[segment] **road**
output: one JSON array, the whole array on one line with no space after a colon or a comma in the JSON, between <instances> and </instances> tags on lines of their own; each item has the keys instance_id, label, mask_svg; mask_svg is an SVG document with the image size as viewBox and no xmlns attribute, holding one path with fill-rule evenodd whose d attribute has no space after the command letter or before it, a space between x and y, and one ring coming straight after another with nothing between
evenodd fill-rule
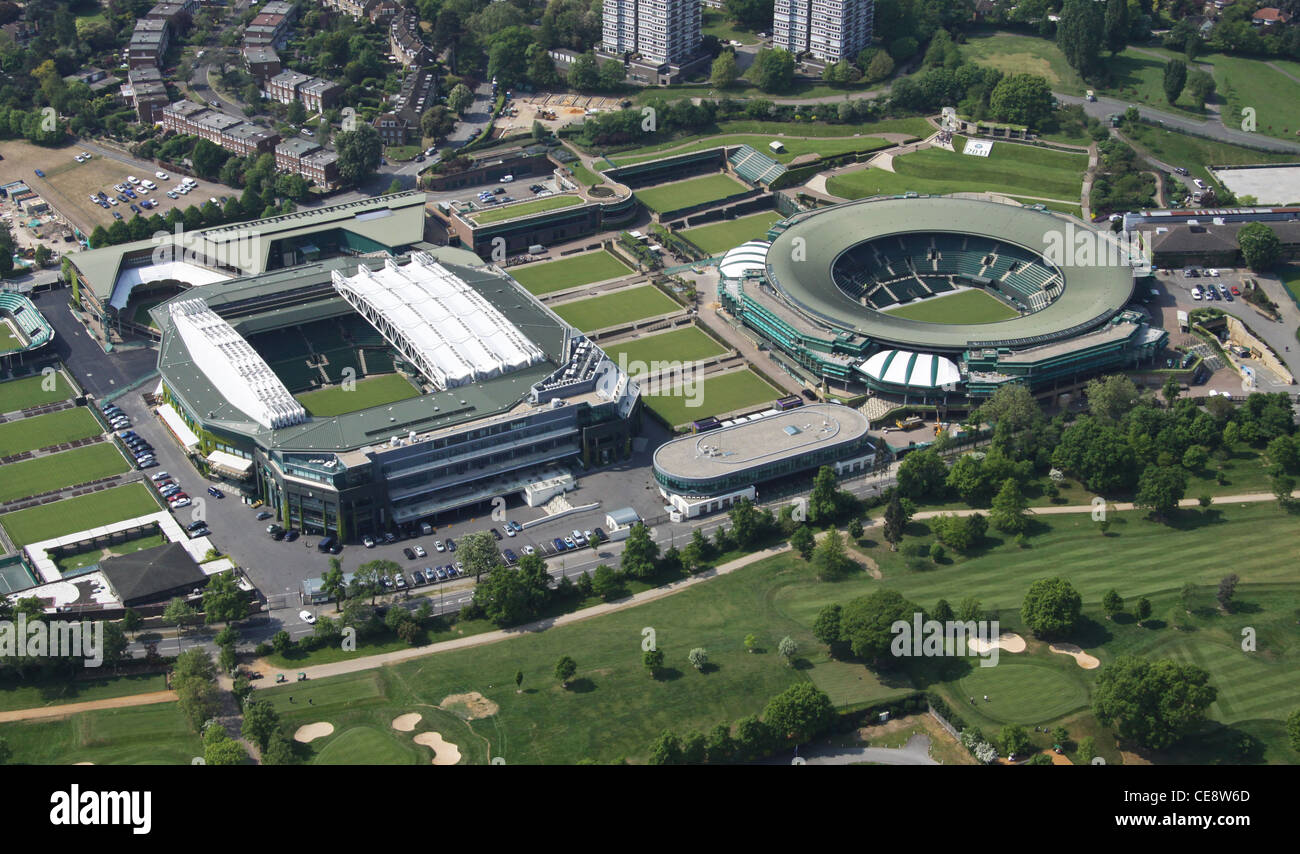
<instances>
[{"instance_id":1,"label":"road","mask_svg":"<svg viewBox=\"0 0 1300 854\"><path fill-rule=\"evenodd\" d=\"M902 748L850 747L804 747L790 757L776 757L757 763L763 765L847 765L868 763L886 765L931 765L936 766L941 764L929 756L930 737L919 733L913 735Z\"/></svg>"},{"instance_id":2,"label":"road","mask_svg":"<svg viewBox=\"0 0 1300 854\"><path fill-rule=\"evenodd\" d=\"M1110 114L1123 113L1131 106L1136 106L1142 118L1167 128L1234 144L1280 152L1300 152L1300 144L1273 138L1257 133L1251 133L1228 127L1218 120L1200 121L1155 109L1144 105L1104 96L1098 96L1096 101L1088 102L1084 97L1058 93L1053 93L1061 103L1082 106L1087 114L1105 122Z\"/></svg>"}]
</instances>

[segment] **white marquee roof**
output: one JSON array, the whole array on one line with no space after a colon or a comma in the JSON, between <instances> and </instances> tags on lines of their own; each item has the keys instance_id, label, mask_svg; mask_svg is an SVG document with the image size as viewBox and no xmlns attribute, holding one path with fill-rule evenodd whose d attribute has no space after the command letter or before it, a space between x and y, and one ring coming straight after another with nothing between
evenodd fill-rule
<instances>
[{"instance_id":1,"label":"white marquee roof","mask_svg":"<svg viewBox=\"0 0 1300 854\"><path fill-rule=\"evenodd\" d=\"M961 371L954 362L941 356L898 350L884 350L873 355L857 369L875 380L895 385L905 385L917 388L934 388L961 382Z\"/></svg>"},{"instance_id":2,"label":"white marquee roof","mask_svg":"<svg viewBox=\"0 0 1300 854\"><path fill-rule=\"evenodd\" d=\"M754 240L746 243L729 250L719 262L719 269L722 276L728 278L737 278L749 272L760 271L764 270L766 254L771 243L761 240Z\"/></svg>"},{"instance_id":3,"label":"white marquee roof","mask_svg":"<svg viewBox=\"0 0 1300 854\"><path fill-rule=\"evenodd\" d=\"M441 390L485 379L542 362L546 355L481 294L426 253L413 253L409 264L401 267L389 259L381 269L371 270L362 264L355 275L346 278L338 270L333 273L334 288L401 352L418 365L428 381Z\"/></svg>"},{"instance_id":4,"label":"white marquee roof","mask_svg":"<svg viewBox=\"0 0 1300 854\"><path fill-rule=\"evenodd\" d=\"M189 351L195 363L223 397L255 421L268 428L279 428L307 421L307 413L257 352L199 297L172 303L169 308L173 324Z\"/></svg>"}]
</instances>

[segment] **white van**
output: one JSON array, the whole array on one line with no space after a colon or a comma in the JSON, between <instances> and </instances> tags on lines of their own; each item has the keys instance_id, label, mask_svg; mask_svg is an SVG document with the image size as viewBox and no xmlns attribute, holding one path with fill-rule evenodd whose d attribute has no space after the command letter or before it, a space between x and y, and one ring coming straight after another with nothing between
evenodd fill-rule
<instances>
[{"instance_id":1,"label":"white van","mask_svg":"<svg viewBox=\"0 0 1300 854\"><path fill-rule=\"evenodd\" d=\"M1192 298L1195 300L1202 300L1202 294L1201 290L1198 286L1194 286L1191 292Z\"/></svg>"},{"instance_id":2,"label":"white van","mask_svg":"<svg viewBox=\"0 0 1300 854\"><path fill-rule=\"evenodd\" d=\"M500 179L500 183L510 183L514 181L514 175L505 175Z\"/></svg>"},{"instance_id":3,"label":"white van","mask_svg":"<svg viewBox=\"0 0 1300 854\"><path fill-rule=\"evenodd\" d=\"M142 186L151 191L157 189L157 185L151 180L146 179L141 182L141 186Z\"/></svg>"}]
</instances>

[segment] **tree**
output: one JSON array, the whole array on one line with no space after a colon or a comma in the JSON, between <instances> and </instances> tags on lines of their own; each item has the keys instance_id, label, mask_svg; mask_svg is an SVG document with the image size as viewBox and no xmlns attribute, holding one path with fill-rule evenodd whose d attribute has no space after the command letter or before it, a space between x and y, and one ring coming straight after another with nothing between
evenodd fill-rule
<instances>
[{"instance_id":1,"label":"tree","mask_svg":"<svg viewBox=\"0 0 1300 854\"><path fill-rule=\"evenodd\" d=\"M1286 725L1290 746L1295 752L1300 752L1300 709L1296 709L1287 718Z\"/></svg>"},{"instance_id":2,"label":"tree","mask_svg":"<svg viewBox=\"0 0 1300 854\"><path fill-rule=\"evenodd\" d=\"M162 618L163 623L176 626L179 631L197 618L197 612L181 597L175 597L170 600L163 613Z\"/></svg>"},{"instance_id":3,"label":"tree","mask_svg":"<svg viewBox=\"0 0 1300 854\"><path fill-rule=\"evenodd\" d=\"M917 499L938 495L946 483L947 468L937 451L929 448L909 453L900 464L897 473L897 493L903 497Z\"/></svg>"},{"instance_id":4,"label":"tree","mask_svg":"<svg viewBox=\"0 0 1300 854\"><path fill-rule=\"evenodd\" d=\"M1207 465L1209 458L1208 450L1204 446L1198 445L1191 445L1185 451L1182 458L1182 464L1185 469L1192 472L1196 472L1200 471Z\"/></svg>"},{"instance_id":5,"label":"tree","mask_svg":"<svg viewBox=\"0 0 1300 854\"><path fill-rule=\"evenodd\" d=\"M242 735L257 744L260 750L266 750L273 735L279 731L280 718L269 700L250 700L244 704L243 711Z\"/></svg>"},{"instance_id":6,"label":"tree","mask_svg":"<svg viewBox=\"0 0 1300 854\"><path fill-rule=\"evenodd\" d=\"M1152 606L1149 600L1145 597L1141 597L1135 605L1135 618L1140 625L1152 615Z\"/></svg>"},{"instance_id":7,"label":"tree","mask_svg":"<svg viewBox=\"0 0 1300 854\"><path fill-rule=\"evenodd\" d=\"M1129 19L1129 13L1127 0L1107 0L1104 15L1105 37L1105 46L1113 56L1124 50L1126 46L1130 28Z\"/></svg>"},{"instance_id":8,"label":"tree","mask_svg":"<svg viewBox=\"0 0 1300 854\"><path fill-rule=\"evenodd\" d=\"M521 670L517 670L515 676L515 680L517 688L517 693L522 690L522 683L524 678L524 674Z\"/></svg>"},{"instance_id":9,"label":"tree","mask_svg":"<svg viewBox=\"0 0 1300 854\"><path fill-rule=\"evenodd\" d=\"M834 581L845 577L852 569L853 563L847 555L841 533L836 529L830 529L813 551L812 565L817 569L818 577L824 581Z\"/></svg>"},{"instance_id":10,"label":"tree","mask_svg":"<svg viewBox=\"0 0 1300 854\"><path fill-rule=\"evenodd\" d=\"M991 523L1000 531L1011 534L1021 534L1029 528L1029 521L1026 511L1029 503L1021 491L1019 483L1014 478L1009 478L1004 481L1000 490L993 500L989 516Z\"/></svg>"},{"instance_id":11,"label":"tree","mask_svg":"<svg viewBox=\"0 0 1300 854\"><path fill-rule=\"evenodd\" d=\"M337 558L330 558L329 563L329 568L322 577L321 591L335 603L336 608L346 592L346 585L344 580L341 561Z\"/></svg>"},{"instance_id":12,"label":"tree","mask_svg":"<svg viewBox=\"0 0 1300 854\"><path fill-rule=\"evenodd\" d=\"M576 58L569 68L567 75L567 81L571 87L580 91L590 91L595 89L599 84L598 64L594 53L589 51Z\"/></svg>"},{"instance_id":13,"label":"tree","mask_svg":"<svg viewBox=\"0 0 1300 854\"><path fill-rule=\"evenodd\" d=\"M1203 110L1207 101L1214 95L1216 88L1216 83L1212 75L1198 68L1189 72L1187 83L1185 90L1192 99L1199 110ZM1193 57L1189 57L1190 62Z\"/></svg>"},{"instance_id":14,"label":"tree","mask_svg":"<svg viewBox=\"0 0 1300 854\"><path fill-rule=\"evenodd\" d=\"M752 653L757 649L757 637L751 633L745 636L744 641L744 645L746 648L747 652Z\"/></svg>"},{"instance_id":15,"label":"tree","mask_svg":"<svg viewBox=\"0 0 1300 854\"><path fill-rule=\"evenodd\" d=\"M815 620L812 631L815 638L830 647L839 642L841 638L841 627L842 607L838 604L831 604L823 607L819 612Z\"/></svg>"},{"instance_id":16,"label":"tree","mask_svg":"<svg viewBox=\"0 0 1300 854\"><path fill-rule=\"evenodd\" d=\"M1276 233L1264 223L1255 222L1246 225L1237 232L1238 245L1245 261L1252 271L1261 272L1271 269L1280 260L1281 250L1281 242Z\"/></svg>"},{"instance_id":17,"label":"tree","mask_svg":"<svg viewBox=\"0 0 1300 854\"><path fill-rule=\"evenodd\" d=\"M1096 756L1095 739L1091 736L1084 736L1079 742L1077 750L1077 754L1080 764L1090 764Z\"/></svg>"},{"instance_id":18,"label":"tree","mask_svg":"<svg viewBox=\"0 0 1300 854\"><path fill-rule=\"evenodd\" d=\"M204 764L212 766L229 766L240 765L247 761L248 756L243 746L229 737L222 726L214 722L205 729L203 740L204 746Z\"/></svg>"},{"instance_id":19,"label":"tree","mask_svg":"<svg viewBox=\"0 0 1300 854\"><path fill-rule=\"evenodd\" d=\"M711 764L724 764L733 760L736 750L736 744L731 735L730 726L725 723L718 723L709 733L706 740L706 761Z\"/></svg>"},{"instance_id":20,"label":"tree","mask_svg":"<svg viewBox=\"0 0 1300 854\"><path fill-rule=\"evenodd\" d=\"M816 538L811 528L801 523L791 535L789 540L791 547L795 549L805 561L811 560L816 544Z\"/></svg>"},{"instance_id":21,"label":"tree","mask_svg":"<svg viewBox=\"0 0 1300 854\"><path fill-rule=\"evenodd\" d=\"M713 87L719 89L724 89L733 85L739 76L739 69L734 51L724 49L714 61L711 68L710 81Z\"/></svg>"},{"instance_id":22,"label":"tree","mask_svg":"<svg viewBox=\"0 0 1300 854\"><path fill-rule=\"evenodd\" d=\"M474 99L474 93L464 83L457 83L449 92L447 98L447 108L456 115L463 115L472 104Z\"/></svg>"},{"instance_id":23,"label":"tree","mask_svg":"<svg viewBox=\"0 0 1300 854\"><path fill-rule=\"evenodd\" d=\"M205 722L214 716L219 708L219 696L216 683L216 671L210 655L204 648L196 647L179 654L173 667L171 686L177 695L179 707L194 731L201 732Z\"/></svg>"},{"instance_id":24,"label":"tree","mask_svg":"<svg viewBox=\"0 0 1300 854\"><path fill-rule=\"evenodd\" d=\"M707 652L703 647L698 647L690 650L688 654L688 661L697 671L702 671L707 664L708 658Z\"/></svg>"},{"instance_id":25,"label":"tree","mask_svg":"<svg viewBox=\"0 0 1300 854\"><path fill-rule=\"evenodd\" d=\"M980 621L984 619L984 613L982 602L978 599L972 596L964 597L959 604L956 613L956 619L961 622Z\"/></svg>"},{"instance_id":26,"label":"tree","mask_svg":"<svg viewBox=\"0 0 1300 854\"><path fill-rule=\"evenodd\" d=\"M562 687L567 689L569 682L575 674L577 669L576 663L569 655L563 655L557 662L554 669L555 677L561 681Z\"/></svg>"},{"instance_id":27,"label":"tree","mask_svg":"<svg viewBox=\"0 0 1300 854\"><path fill-rule=\"evenodd\" d=\"M794 656L798 653L798 644L791 638L785 635L778 644L778 653L785 659L787 664L792 664Z\"/></svg>"},{"instance_id":28,"label":"tree","mask_svg":"<svg viewBox=\"0 0 1300 854\"><path fill-rule=\"evenodd\" d=\"M1210 675L1199 667L1166 659L1151 661L1131 656L1122 656L1101 672L1093 689L1093 709L1102 725L1115 725L1121 737L1134 741L1146 748L1158 750L1168 748L1203 724L1206 711L1217 697L1217 690L1208 684Z\"/></svg>"},{"instance_id":29,"label":"tree","mask_svg":"<svg viewBox=\"0 0 1300 854\"><path fill-rule=\"evenodd\" d=\"M678 765L683 763L683 754L681 742L671 730L664 730L651 748L649 761L650 765Z\"/></svg>"},{"instance_id":30,"label":"tree","mask_svg":"<svg viewBox=\"0 0 1300 854\"><path fill-rule=\"evenodd\" d=\"M725 0L724 7L727 17L746 29L756 31L771 26L773 13L773 0Z\"/></svg>"},{"instance_id":31,"label":"tree","mask_svg":"<svg viewBox=\"0 0 1300 854\"><path fill-rule=\"evenodd\" d=\"M905 529L910 520L911 514L904 506L898 494L894 493L890 498L884 514L883 535L887 542L889 542L892 550L897 551L897 545L902 540Z\"/></svg>"},{"instance_id":32,"label":"tree","mask_svg":"<svg viewBox=\"0 0 1300 854\"><path fill-rule=\"evenodd\" d=\"M810 682L803 682L790 687L771 699L765 708L763 719L776 739L781 742L792 741L797 744L812 740L829 729L834 720L834 708L829 697Z\"/></svg>"},{"instance_id":33,"label":"tree","mask_svg":"<svg viewBox=\"0 0 1300 854\"><path fill-rule=\"evenodd\" d=\"M293 646L293 642L288 632L284 630L280 630L273 635L272 640L272 645L277 655L285 656L289 653Z\"/></svg>"},{"instance_id":34,"label":"tree","mask_svg":"<svg viewBox=\"0 0 1300 854\"><path fill-rule=\"evenodd\" d=\"M1138 403L1140 394L1135 384L1126 376L1117 374L1091 380L1084 386L1089 412L1094 416L1104 421L1113 423L1117 422Z\"/></svg>"},{"instance_id":35,"label":"tree","mask_svg":"<svg viewBox=\"0 0 1300 854\"><path fill-rule=\"evenodd\" d=\"M612 60L604 63L599 66L597 75L599 88L608 91L617 90L622 84L626 77L626 68L622 61Z\"/></svg>"},{"instance_id":36,"label":"tree","mask_svg":"<svg viewBox=\"0 0 1300 854\"><path fill-rule=\"evenodd\" d=\"M890 627L897 621L911 622L914 615L922 610L895 590L878 590L866 596L856 598L844 606L841 617L841 629L843 638L848 642L854 655L878 663L884 659L895 636Z\"/></svg>"},{"instance_id":37,"label":"tree","mask_svg":"<svg viewBox=\"0 0 1300 854\"><path fill-rule=\"evenodd\" d=\"M838 493L836 476L833 469L829 466L821 466L815 476L813 486L809 496L808 511L809 520L819 524L835 519L838 507Z\"/></svg>"},{"instance_id":38,"label":"tree","mask_svg":"<svg viewBox=\"0 0 1300 854\"><path fill-rule=\"evenodd\" d=\"M1161 395L1164 399L1167 407L1172 407L1175 400L1178 398L1181 391L1181 385L1176 377L1170 376L1164 384L1161 391Z\"/></svg>"},{"instance_id":39,"label":"tree","mask_svg":"<svg viewBox=\"0 0 1300 854\"><path fill-rule=\"evenodd\" d=\"M1279 471L1274 473L1270 479L1271 488L1280 505L1289 506L1292 501L1291 496L1296 487L1296 479L1288 474Z\"/></svg>"},{"instance_id":40,"label":"tree","mask_svg":"<svg viewBox=\"0 0 1300 854\"><path fill-rule=\"evenodd\" d=\"M1090 77L1099 70L1099 56L1105 34L1103 9L1092 0L1066 0L1061 8L1056 33L1056 41L1070 66L1086 79Z\"/></svg>"},{"instance_id":41,"label":"tree","mask_svg":"<svg viewBox=\"0 0 1300 854\"><path fill-rule=\"evenodd\" d=\"M1010 758L1029 751L1031 745L1031 740L1024 728L1017 724L1009 724L1002 728L999 739L1004 753Z\"/></svg>"},{"instance_id":42,"label":"tree","mask_svg":"<svg viewBox=\"0 0 1300 854\"><path fill-rule=\"evenodd\" d=\"M850 537L855 541L861 539L864 534L864 526L860 519L855 518L850 521L847 529Z\"/></svg>"},{"instance_id":43,"label":"tree","mask_svg":"<svg viewBox=\"0 0 1300 854\"><path fill-rule=\"evenodd\" d=\"M756 716L751 715L737 721L735 729L735 739L737 758L743 761L757 759L766 755L771 751L773 742L773 731L767 722L761 720ZM810 686L810 683L801 683Z\"/></svg>"},{"instance_id":44,"label":"tree","mask_svg":"<svg viewBox=\"0 0 1300 854\"><path fill-rule=\"evenodd\" d=\"M209 624L220 622L236 621L246 616L248 603L245 592L240 589L232 574L228 572L212 576L204 590L202 598L205 622Z\"/></svg>"},{"instance_id":45,"label":"tree","mask_svg":"<svg viewBox=\"0 0 1300 854\"><path fill-rule=\"evenodd\" d=\"M1148 465L1143 471L1139 479L1138 488L1134 501L1135 506L1152 510L1158 518L1163 518L1177 508L1186 491L1187 475L1183 468L1174 466Z\"/></svg>"},{"instance_id":46,"label":"tree","mask_svg":"<svg viewBox=\"0 0 1300 854\"><path fill-rule=\"evenodd\" d=\"M598 565L592 578L592 592L600 597L605 601L611 601L621 597L625 591L622 579L617 572L605 564Z\"/></svg>"},{"instance_id":47,"label":"tree","mask_svg":"<svg viewBox=\"0 0 1300 854\"><path fill-rule=\"evenodd\" d=\"M747 74L756 87L766 93L778 93L787 91L793 83L795 62L793 54L781 48L774 49L760 49Z\"/></svg>"},{"instance_id":48,"label":"tree","mask_svg":"<svg viewBox=\"0 0 1300 854\"><path fill-rule=\"evenodd\" d=\"M895 67L894 61L887 51L880 50L871 59L865 71L866 80L870 83L880 82L891 76Z\"/></svg>"},{"instance_id":49,"label":"tree","mask_svg":"<svg viewBox=\"0 0 1300 854\"><path fill-rule=\"evenodd\" d=\"M1002 78L993 89L989 101L989 109L998 120L1034 127L1040 127L1050 118L1053 111L1053 97L1047 80L1037 75L1025 74L1014 74Z\"/></svg>"},{"instance_id":50,"label":"tree","mask_svg":"<svg viewBox=\"0 0 1300 854\"><path fill-rule=\"evenodd\" d=\"M1233 599L1239 579L1235 572L1226 576L1220 581L1216 594L1216 599L1221 609L1227 613L1233 613Z\"/></svg>"},{"instance_id":51,"label":"tree","mask_svg":"<svg viewBox=\"0 0 1300 854\"><path fill-rule=\"evenodd\" d=\"M651 539L649 530L643 523L637 522L630 530L621 559L620 567L625 574L633 578L642 579L652 576L655 570L655 562L659 552L658 545Z\"/></svg>"},{"instance_id":52,"label":"tree","mask_svg":"<svg viewBox=\"0 0 1300 854\"><path fill-rule=\"evenodd\" d=\"M1109 619L1123 612L1124 608L1123 600L1116 590L1111 589L1104 596L1102 602L1103 609Z\"/></svg>"},{"instance_id":53,"label":"tree","mask_svg":"<svg viewBox=\"0 0 1300 854\"><path fill-rule=\"evenodd\" d=\"M454 130L456 119L455 113L443 105L436 105L425 111L421 117L420 124L422 135L427 138L442 139Z\"/></svg>"},{"instance_id":54,"label":"tree","mask_svg":"<svg viewBox=\"0 0 1300 854\"><path fill-rule=\"evenodd\" d=\"M1039 637L1057 637L1068 634L1075 626L1081 614L1081 598L1066 579L1058 577L1034 581L1026 593L1021 610L1022 622Z\"/></svg>"},{"instance_id":55,"label":"tree","mask_svg":"<svg viewBox=\"0 0 1300 854\"><path fill-rule=\"evenodd\" d=\"M127 608L124 612L122 620L122 626L125 631L133 633L139 630L143 622L141 615L134 608Z\"/></svg>"},{"instance_id":56,"label":"tree","mask_svg":"<svg viewBox=\"0 0 1300 854\"><path fill-rule=\"evenodd\" d=\"M377 169L380 163L382 145L377 131L370 125L364 122L359 124L355 130L340 132L336 137L335 142L338 168L340 177L347 185L355 187L367 180Z\"/></svg>"},{"instance_id":57,"label":"tree","mask_svg":"<svg viewBox=\"0 0 1300 854\"><path fill-rule=\"evenodd\" d=\"M1163 75L1163 88L1168 103L1174 104L1182 92L1187 80L1187 65L1182 59L1173 59L1166 64Z\"/></svg>"},{"instance_id":58,"label":"tree","mask_svg":"<svg viewBox=\"0 0 1300 854\"><path fill-rule=\"evenodd\" d=\"M500 554L491 535L487 532L481 531L466 535L457 542L458 552L469 571L475 573L476 581L481 580L482 575L489 572L501 562Z\"/></svg>"},{"instance_id":59,"label":"tree","mask_svg":"<svg viewBox=\"0 0 1300 854\"><path fill-rule=\"evenodd\" d=\"M665 656L663 650L656 648L643 651L642 664L652 677L657 677L664 664Z\"/></svg>"}]
</instances>

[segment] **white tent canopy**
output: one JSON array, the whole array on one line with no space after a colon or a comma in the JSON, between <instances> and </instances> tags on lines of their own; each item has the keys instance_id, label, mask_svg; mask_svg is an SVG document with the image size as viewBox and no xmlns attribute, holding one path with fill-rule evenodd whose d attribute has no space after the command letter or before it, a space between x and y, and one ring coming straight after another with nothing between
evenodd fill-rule
<instances>
[{"instance_id":1,"label":"white tent canopy","mask_svg":"<svg viewBox=\"0 0 1300 854\"><path fill-rule=\"evenodd\" d=\"M546 355L481 294L426 253L413 253L409 264L401 266L389 259L381 269L372 270L363 265L349 278L336 271L332 274L335 289L355 308L437 388L445 389L485 379L542 362Z\"/></svg>"},{"instance_id":2,"label":"white tent canopy","mask_svg":"<svg viewBox=\"0 0 1300 854\"><path fill-rule=\"evenodd\" d=\"M858 367L859 371L876 381L898 386L908 386L920 389L936 388L961 382L961 373L959 367L949 359L937 355L897 350L884 350L873 355Z\"/></svg>"},{"instance_id":3,"label":"white tent canopy","mask_svg":"<svg viewBox=\"0 0 1300 854\"><path fill-rule=\"evenodd\" d=\"M723 256L718 265L721 275L725 278L737 278L751 272L762 271L765 265L765 259L770 242L761 240L756 240L745 243L730 250Z\"/></svg>"}]
</instances>

